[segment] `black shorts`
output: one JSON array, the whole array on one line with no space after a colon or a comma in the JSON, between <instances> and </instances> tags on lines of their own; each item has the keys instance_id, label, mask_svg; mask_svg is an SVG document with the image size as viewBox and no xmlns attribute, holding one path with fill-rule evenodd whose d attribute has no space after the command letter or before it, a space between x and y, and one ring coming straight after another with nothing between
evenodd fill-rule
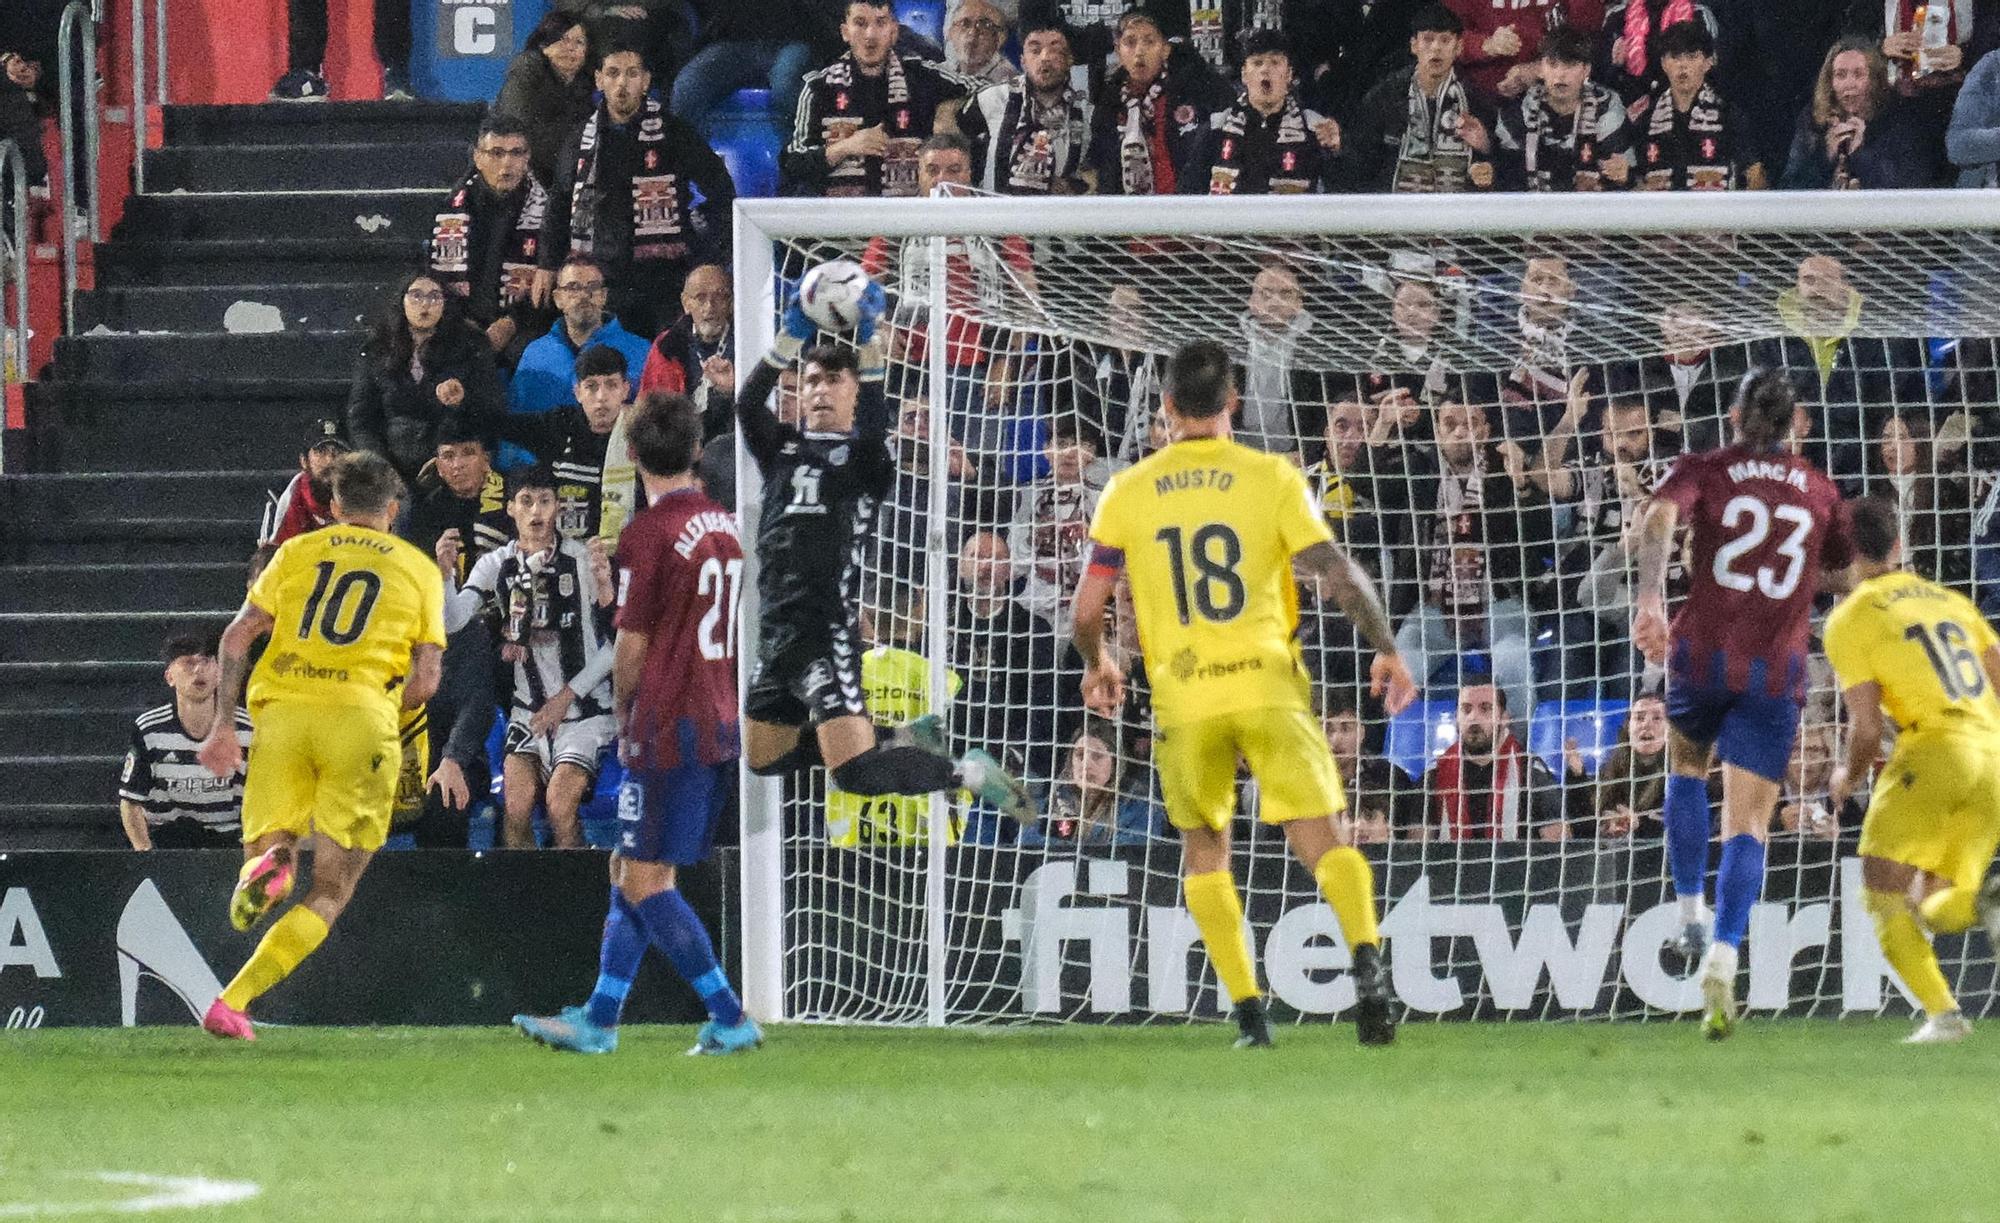
<instances>
[{"instance_id":1,"label":"black shorts","mask_svg":"<svg viewBox=\"0 0 2000 1223\"><path fill-rule=\"evenodd\" d=\"M867 716L861 681L857 631L852 624L837 626L823 626L806 632L779 630L768 634L743 704L746 718L778 726L818 725L842 716Z\"/></svg>"}]
</instances>

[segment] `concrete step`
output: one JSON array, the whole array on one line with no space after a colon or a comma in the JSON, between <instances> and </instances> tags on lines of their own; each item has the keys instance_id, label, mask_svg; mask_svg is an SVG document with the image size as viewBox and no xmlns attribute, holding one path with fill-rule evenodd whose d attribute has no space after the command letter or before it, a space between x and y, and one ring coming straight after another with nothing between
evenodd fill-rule
<instances>
[{"instance_id":1,"label":"concrete step","mask_svg":"<svg viewBox=\"0 0 2000 1223\"><path fill-rule=\"evenodd\" d=\"M218 631L235 612L235 604L198 611L112 610L0 613L0 661L139 661L157 658L163 641L177 632L212 629Z\"/></svg>"},{"instance_id":2,"label":"concrete step","mask_svg":"<svg viewBox=\"0 0 2000 1223\"><path fill-rule=\"evenodd\" d=\"M107 806L116 817L116 793L122 765L122 754L57 756L36 753L22 756L0 756L0 774L8 778L7 790L10 795L40 804L80 805L94 802Z\"/></svg>"},{"instance_id":3,"label":"concrete step","mask_svg":"<svg viewBox=\"0 0 2000 1223\"><path fill-rule=\"evenodd\" d=\"M267 326L266 319L274 309L284 330L361 330L383 301L385 287L370 280L326 283L273 282L232 285L129 285L101 287L78 296L80 333L101 326L115 332L211 332Z\"/></svg>"},{"instance_id":4,"label":"concrete step","mask_svg":"<svg viewBox=\"0 0 2000 1223\"><path fill-rule=\"evenodd\" d=\"M155 659L143 661L91 661L80 663L0 662L0 709L96 708L121 708L142 709L165 700L161 666Z\"/></svg>"},{"instance_id":5,"label":"concrete step","mask_svg":"<svg viewBox=\"0 0 2000 1223\"><path fill-rule=\"evenodd\" d=\"M309 330L248 334L213 332L182 334L88 334L57 339L53 374L57 379L132 382L204 375L222 380L278 378L322 378L330 380L348 377L365 338L358 330Z\"/></svg>"},{"instance_id":6,"label":"concrete step","mask_svg":"<svg viewBox=\"0 0 2000 1223\"><path fill-rule=\"evenodd\" d=\"M225 520L125 519L17 524L0 543L0 561L31 565L65 564L234 562L245 565L255 544L256 518Z\"/></svg>"},{"instance_id":7,"label":"concrete step","mask_svg":"<svg viewBox=\"0 0 2000 1223\"><path fill-rule=\"evenodd\" d=\"M358 190L388 188L445 188L466 171L470 163L470 132L465 139L420 139L390 143L321 141L302 133L302 143L275 145L190 145L146 151L146 185L150 193L299 190Z\"/></svg>"},{"instance_id":8,"label":"concrete step","mask_svg":"<svg viewBox=\"0 0 2000 1223\"><path fill-rule=\"evenodd\" d=\"M468 151L478 124L486 109L484 103L418 102L369 102L309 104L179 105L164 108L165 143L170 147L292 145L319 141L347 143L399 143L412 140L433 142L458 141Z\"/></svg>"},{"instance_id":9,"label":"concrete step","mask_svg":"<svg viewBox=\"0 0 2000 1223\"><path fill-rule=\"evenodd\" d=\"M281 490L292 475L294 471L101 473L34 474L0 477L0 516L11 522L79 521L109 518L209 518L221 513L261 514L269 493Z\"/></svg>"},{"instance_id":10,"label":"concrete step","mask_svg":"<svg viewBox=\"0 0 2000 1223\"><path fill-rule=\"evenodd\" d=\"M102 244L96 250L96 282L99 287L138 285L226 285L260 283L355 283L383 287L420 261L423 247L419 238L405 236L346 238L239 239L188 241L118 241Z\"/></svg>"},{"instance_id":11,"label":"concrete step","mask_svg":"<svg viewBox=\"0 0 2000 1223\"><path fill-rule=\"evenodd\" d=\"M316 419L344 416L348 379L301 379L193 380L184 378L143 382L104 381L46 382L30 387L26 456L33 470L80 472L137 471L183 471L198 461L225 470L273 470L296 465L299 440L307 426Z\"/></svg>"},{"instance_id":12,"label":"concrete step","mask_svg":"<svg viewBox=\"0 0 2000 1223\"><path fill-rule=\"evenodd\" d=\"M77 708L0 709L0 756L23 756L44 753L62 756L83 755L106 755L125 751L128 744L133 721L147 706ZM157 703L170 699L171 692L162 682Z\"/></svg>"},{"instance_id":13,"label":"concrete step","mask_svg":"<svg viewBox=\"0 0 2000 1223\"><path fill-rule=\"evenodd\" d=\"M126 848L115 801L65 803L0 801L0 850L73 850L86 849L109 850Z\"/></svg>"},{"instance_id":14,"label":"concrete step","mask_svg":"<svg viewBox=\"0 0 2000 1223\"><path fill-rule=\"evenodd\" d=\"M245 560L232 560L170 564L161 562L17 565L0 568L0 612L41 612L126 606L141 603L150 610L187 612L239 604L248 579Z\"/></svg>"},{"instance_id":15,"label":"concrete step","mask_svg":"<svg viewBox=\"0 0 2000 1223\"><path fill-rule=\"evenodd\" d=\"M280 192L181 192L132 196L112 238L163 241L282 239L302 236L369 238L408 237L427 240L435 213L445 196L442 190L416 189L411 190Z\"/></svg>"}]
</instances>

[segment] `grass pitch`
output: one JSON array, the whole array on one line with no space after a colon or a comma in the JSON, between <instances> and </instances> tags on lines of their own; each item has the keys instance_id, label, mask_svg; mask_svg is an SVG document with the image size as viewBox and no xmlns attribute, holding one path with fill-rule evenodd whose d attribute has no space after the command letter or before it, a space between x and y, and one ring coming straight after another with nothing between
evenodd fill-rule
<instances>
[{"instance_id":1,"label":"grass pitch","mask_svg":"<svg viewBox=\"0 0 2000 1223\"><path fill-rule=\"evenodd\" d=\"M1749 1022L1730 1043L1705 1046L1693 1025L1410 1025L1394 1050L1358 1049L1349 1027L1281 1029L1276 1050L1236 1053L1224 1027L961 1032L777 1029L761 1053L726 1059L683 1058L692 1029L630 1028L613 1057L560 1056L502 1029L267 1029L255 1046L223 1045L191 1029L0 1032L0 1217L116 1218L108 1203L157 1191L104 1181L105 1172L256 1183L262 1193L236 1205L165 1212L169 1218L282 1219L949 1221L1435 1220L1610 1221L1993 1219L2000 1211L1991 1169L2000 1137L2000 1033L1983 1032L1957 1048L1900 1048L1905 1022Z\"/></svg>"}]
</instances>

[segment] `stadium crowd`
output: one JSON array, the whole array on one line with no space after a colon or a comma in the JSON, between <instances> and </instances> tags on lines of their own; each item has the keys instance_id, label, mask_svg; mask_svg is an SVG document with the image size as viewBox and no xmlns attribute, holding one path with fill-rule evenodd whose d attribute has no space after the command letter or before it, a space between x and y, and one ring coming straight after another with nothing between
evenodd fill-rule
<instances>
[{"instance_id":1,"label":"stadium crowd","mask_svg":"<svg viewBox=\"0 0 2000 1223\"><path fill-rule=\"evenodd\" d=\"M356 364L346 417L313 430L263 535L266 547L328 522L326 463L348 446L389 456L411 489L400 531L440 559L454 610L444 686L410 733L427 732L430 756L400 797L419 845L461 845L496 772L505 845L600 843L608 832L608 618L617 527L633 496L617 438L620 407L646 391L683 391L704 406L709 487L732 505L737 365L728 256L735 182L701 131L718 102L739 87L769 85L782 111L781 191L809 196L1692 190L1994 186L2000 173L2000 0L1447 0L1018 0L950 0L937 47L903 27L888 0L561 0L530 38L478 133L464 178L440 200L424 265L395 285ZM1736 380L1754 364L1790 370L1810 408L1796 441L1850 493L1889 493L1904 510L1913 565L2000 611L2000 439L1994 343L1989 337L1878 337L1863 323L1875 285L1839 250L1809 254L1770 304L1781 337L1753 345L1724 342L1689 307L1664 310L1652 350L1615 362L1572 360L1582 270L1559 254L1524 250L1505 290L1520 312L1484 329L1518 357L1503 369L1469 358L1436 267L1385 268L1379 342L1365 366L1318 369L1305 358L1315 291L1300 263L1265 259L1213 316L1245 359L1238 438L1305 467L1338 534L1387 588L1402 651L1450 724L1401 747L1360 685L1367 668L1348 626L1306 608L1304 648L1362 839L1623 838L1660 832L1666 723L1658 685L1630 647L1628 524L1680 449L1718 444ZM1114 471L1164 443L1156 356L1089 342L1018 341L956 315L945 326L947 384L898 379L898 484L882 510L864 673L877 712L929 704L921 586L934 502L946 506L952 729L1035 778L1050 813L1024 844L1137 844L1166 833L1149 772L1143 681L1118 720L1084 713L1064 615L1096 497ZM1774 825L1803 836L1837 837L1859 814L1825 810L1836 713L1824 676ZM929 335L923 266L878 239L860 257L891 291L898 369L923 370ZM1000 277L1032 284L1040 252L1012 242L954 246L948 294ZM836 844L921 840L924 823L907 806L828 803ZM1576 700L1616 705L1614 743L1576 743L1555 711ZM1149 287L1113 283L1101 303L1108 334L1136 334ZM325 96L307 35L273 97ZM930 414L941 403L949 425L948 488L933 498ZM184 702L201 652L177 638L167 675ZM0 125L32 81L13 55L0 82ZM136 738L125 798L146 813L145 752ZM798 419L796 377L785 377L776 411ZM1002 835L975 811L963 836Z\"/></svg>"}]
</instances>

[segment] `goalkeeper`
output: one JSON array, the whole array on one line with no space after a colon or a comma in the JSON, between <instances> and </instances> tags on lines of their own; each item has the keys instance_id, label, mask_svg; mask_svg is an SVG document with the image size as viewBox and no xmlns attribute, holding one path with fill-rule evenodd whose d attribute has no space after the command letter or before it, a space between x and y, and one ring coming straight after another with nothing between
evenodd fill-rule
<instances>
[{"instance_id":1,"label":"goalkeeper","mask_svg":"<svg viewBox=\"0 0 2000 1223\"><path fill-rule=\"evenodd\" d=\"M886 303L883 289L871 282L860 299L854 351L829 345L805 348L817 330L795 299L785 311L783 333L742 387L736 406L741 438L763 477L757 548L761 608L759 658L744 700L746 763L755 774L777 777L824 763L836 787L856 795L917 794L962 788L1016 819L1032 819L1025 790L989 754L974 749L955 762L945 750L940 720L930 716L904 727L878 729L868 715L862 692L855 597L864 549L876 530L877 508L895 480L895 463L887 444L891 418L883 389L886 354L875 330ZM782 424L766 404L781 372L802 359L803 428Z\"/></svg>"},{"instance_id":2,"label":"goalkeeper","mask_svg":"<svg viewBox=\"0 0 2000 1223\"><path fill-rule=\"evenodd\" d=\"M1239 1048L1271 1045L1268 1014L1255 977L1239 893L1229 870L1238 757L1246 760L1259 785L1262 819L1282 826L1288 843L1333 908L1353 957L1357 1034L1361 1044L1390 1044L1395 1037L1390 998L1380 953L1371 867L1332 819L1347 805L1326 738L1309 710L1308 679L1297 646L1298 604L1294 570L1320 583L1378 651L1372 667L1373 688L1393 714L1413 700L1415 685L1397 653L1387 616L1367 575L1335 544L1297 469L1280 457L1257 452L1232 441L1229 421L1239 404L1226 351L1211 341L1182 346L1168 368L1163 406L1173 441L1158 453L1113 478L1099 502L1090 532L1093 553L1074 600L1074 643L1085 662L1084 697L1094 709L1112 715L1122 703L1124 676L1105 645L1104 617L1121 572L1128 578L1153 694L1156 764L1170 820L1183 834L1186 903L1235 1010Z\"/></svg>"}]
</instances>

